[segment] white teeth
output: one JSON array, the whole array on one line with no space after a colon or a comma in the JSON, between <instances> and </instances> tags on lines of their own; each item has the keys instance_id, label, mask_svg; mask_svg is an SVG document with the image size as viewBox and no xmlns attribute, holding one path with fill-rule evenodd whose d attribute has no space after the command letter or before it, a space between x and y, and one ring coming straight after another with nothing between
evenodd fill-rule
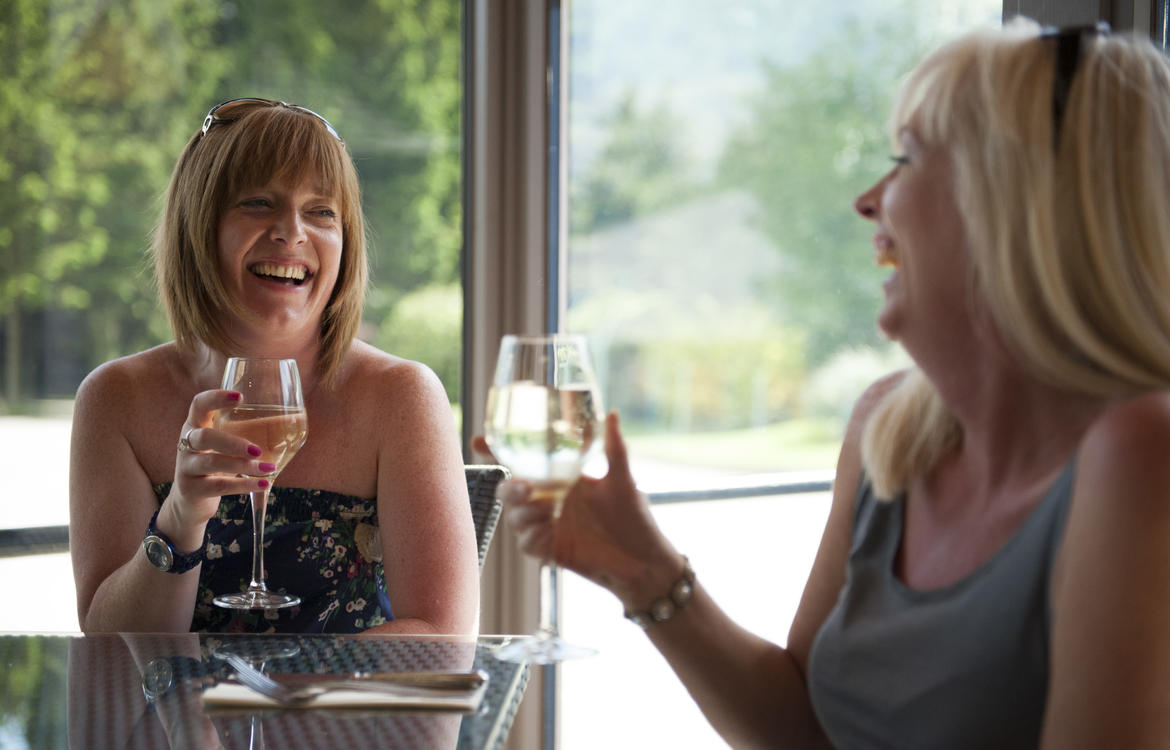
<instances>
[{"instance_id":1,"label":"white teeth","mask_svg":"<svg viewBox=\"0 0 1170 750\"><path fill-rule=\"evenodd\" d=\"M249 269L254 273L260 275L291 279L298 281L304 280L306 273L306 269L302 266L289 266L263 262L254 265Z\"/></svg>"},{"instance_id":2,"label":"white teeth","mask_svg":"<svg viewBox=\"0 0 1170 750\"><path fill-rule=\"evenodd\" d=\"M875 259L878 266L896 268L899 266L899 261L895 253L892 241L887 238L881 237L875 237Z\"/></svg>"}]
</instances>

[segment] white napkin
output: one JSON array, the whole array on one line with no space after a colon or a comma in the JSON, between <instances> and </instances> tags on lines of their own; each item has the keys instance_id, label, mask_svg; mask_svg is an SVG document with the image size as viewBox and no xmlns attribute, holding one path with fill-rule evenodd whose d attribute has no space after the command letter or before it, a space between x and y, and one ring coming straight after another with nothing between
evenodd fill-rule
<instances>
[{"instance_id":1,"label":"white napkin","mask_svg":"<svg viewBox=\"0 0 1170 750\"><path fill-rule=\"evenodd\" d=\"M373 691L336 689L324 693L313 700L289 705L284 705L235 682L221 682L203 689L202 700L205 710L243 709L254 708L318 709L418 709L472 712L477 710L486 690L486 681L472 691L407 689L402 691Z\"/></svg>"}]
</instances>

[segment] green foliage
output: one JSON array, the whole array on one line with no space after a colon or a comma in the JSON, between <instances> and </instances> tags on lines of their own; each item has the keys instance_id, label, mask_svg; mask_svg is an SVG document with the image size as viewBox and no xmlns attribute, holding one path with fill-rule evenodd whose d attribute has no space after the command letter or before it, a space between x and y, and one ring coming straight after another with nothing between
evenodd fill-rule
<instances>
[{"instance_id":1,"label":"green foliage","mask_svg":"<svg viewBox=\"0 0 1170 750\"><path fill-rule=\"evenodd\" d=\"M422 362L434 370L443 383L450 401L454 403L459 400L462 326L463 318L462 289L459 283L423 287L404 296L381 322L371 340L374 345L402 357Z\"/></svg>"},{"instance_id":2,"label":"green foliage","mask_svg":"<svg viewBox=\"0 0 1170 750\"><path fill-rule=\"evenodd\" d=\"M0 81L0 210L5 226L0 242L0 308L8 338L18 335L22 321L34 321L41 312L57 311L78 328L62 359L83 358L91 365L152 342L148 320L157 314L142 272L143 252L157 194L165 187L173 157L183 140L177 124L188 130L191 117L182 106L186 98L205 96L217 71L216 58L207 54L217 4L206 0L132 0L115 4L13 0L0 18L0 53L7 74ZM15 378L22 370L8 364L7 394L14 402L21 394Z\"/></svg>"},{"instance_id":3,"label":"green foliage","mask_svg":"<svg viewBox=\"0 0 1170 750\"><path fill-rule=\"evenodd\" d=\"M101 362L169 339L170 333L156 303L144 252L174 161L212 103L242 96L263 96L302 104L326 116L341 132L358 166L370 231L374 294L366 316L379 321L407 291L421 285L457 283L461 251L460 152L460 0L349 0L339 3L287 2L283 0L132 0L98 4L77 0L10 0L0 7L0 143L0 327L3 390L13 408L27 396L71 396L82 375ZM460 349L457 336L434 341L432 359Z\"/></svg>"},{"instance_id":4,"label":"green foliage","mask_svg":"<svg viewBox=\"0 0 1170 750\"><path fill-rule=\"evenodd\" d=\"M778 335L766 338L694 338L618 339L606 341L597 366L611 407L616 408L633 423L666 425L678 432L733 429L745 425L760 425L791 416L799 404L800 390L805 371L802 336L796 331L788 331L789 335Z\"/></svg>"},{"instance_id":5,"label":"green foliage","mask_svg":"<svg viewBox=\"0 0 1170 750\"><path fill-rule=\"evenodd\" d=\"M692 166L678 134L681 119L664 104L659 104L644 113L640 112L633 92L627 92L616 105L604 124L608 137L602 150L584 175L571 181L570 212L570 231L581 235L648 213L684 199L695 192L694 184L685 177Z\"/></svg>"},{"instance_id":6,"label":"green foliage","mask_svg":"<svg viewBox=\"0 0 1170 750\"><path fill-rule=\"evenodd\" d=\"M572 180L569 322L573 330L590 332L606 367L609 398L634 425L674 430L729 429L781 419L823 418L839 426L866 383L902 363L876 335L874 316L879 307L882 271L874 265L868 225L853 214L852 200L888 168L889 137L886 125L898 79L916 63L947 24L950 11L932 10L926 0L893 0L883 14L846 17L794 63L760 62L761 86L746 99L746 111L724 144L713 180L704 178L688 152L685 115L625 93L596 128L604 134L596 154Z\"/></svg>"},{"instance_id":7,"label":"green foliage","mask_svg":"<svg viewBox=\"0 0 1170 750\"><path fill-rule=\"evenodd\" d=\"M843 424L848 417L858 397L866 387L884 375L909 366L912 362L901 347L893 344L875 348L852 348L838 351L830 359L810 373L802 391L801 412L807 415L838 419Z\"/></svg>"},{"instance_id":8,"label":"green foliage","mask_svg":"<svg viewBox=\"0 0 1170 750\"><path fill-rule=\"evenodd\" d=\"M764 64L765 85L751 105L749 122L729 141L720 168L721 180L727 185L749 189L766 208L758 224L761 231L773 240L783 258L783 271L769 280L780 318L808 330L809 363L820 364L841 349L876 344L874 316L879 304L881 271L874 265L869 226L854 217L851 202L887 169L882 157L890 150L887 122L897 81L925 53L926 43L914 34L917 7L907 2L878 22L853 18L801 63L790 68Z\"/></svg>"},{"instance_id":9,"label":"green foliage","mask_svg":"<svg viewBox=\"0 0 1170 750\"><path fill-rule=\"evenodd\" d=\"M65 712L51 701L45 700L45 696L65 695L67 676L67 639L38 640L0 636L0 694L0 735L7 740L24 740L27 747L46 748L67 748L69 743Z\"/></svg>"}]
</instances>

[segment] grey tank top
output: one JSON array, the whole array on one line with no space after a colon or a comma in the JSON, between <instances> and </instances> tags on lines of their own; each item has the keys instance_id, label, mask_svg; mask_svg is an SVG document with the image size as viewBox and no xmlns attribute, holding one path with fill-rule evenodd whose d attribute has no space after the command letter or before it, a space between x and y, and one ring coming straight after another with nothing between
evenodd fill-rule
<instances>
[{"instance_id":1,"label":"grey tank top","mask_svg":"<svg viewBox=\"0 0 1170 750\"><path fill-rule=\"evenodd\" d=\"M810 655L808 686L815 714L837 750L888 748L892 750L939 750L1036 748L1039 742L1047 693L1050 617L1050 583L1053 561L1061 540L1071 496L1073 469L1071 461L1038 505L991 559L959 582L937 589L919 591L906 586L893 574L903 528L904 496L889 502L877 502L868 480L863 478L858 494L846 581L837 602L815 638Z\"/></svg>"}]
</instances>

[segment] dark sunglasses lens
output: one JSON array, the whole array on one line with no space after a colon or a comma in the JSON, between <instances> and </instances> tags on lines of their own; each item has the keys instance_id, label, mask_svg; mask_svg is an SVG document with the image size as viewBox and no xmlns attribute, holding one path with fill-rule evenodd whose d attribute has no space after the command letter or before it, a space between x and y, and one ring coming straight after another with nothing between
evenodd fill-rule
<instances>
[{"instance_id":1,"label":"dark sunglasses lens","mask_svg":"<svg viewBox=\"0 0 1170 750\"><path fill-rule=\"evenodd\" d=\"M1054 148L1058 149L1063 122L1073 81L1081 60L1083 44L1087 38L1108 35L1112 29L1105 21L1092 26L1046 29L1041 35L1041 39L1054 39L1056 43L1052 98L1053 140Z\"/></svg>"}]
</instances>

